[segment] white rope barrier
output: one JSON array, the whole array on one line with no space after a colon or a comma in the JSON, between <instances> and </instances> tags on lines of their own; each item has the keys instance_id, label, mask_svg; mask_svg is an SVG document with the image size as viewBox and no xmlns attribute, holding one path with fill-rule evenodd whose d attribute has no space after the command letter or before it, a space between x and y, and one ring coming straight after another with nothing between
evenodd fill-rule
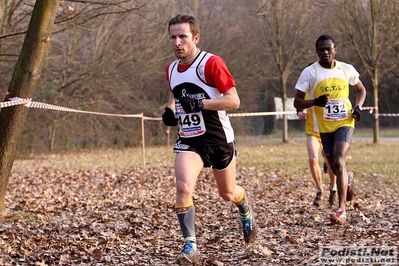
<instances>
[{"instance_id":1,"label":"white rope barrier","mask_svg":"<svg viewBox=\"0 0 399 266\"><path fill-rule=\"evenodd\" d=\"M32 100L30 99L24 99L18 98L20 99L17 99L9 101L4 102L0 102L0 108L10 107L13 106L20 105L24 105L28 103L28 102Z\"/></svg>"},{"instance_id":2,"label":"white rope barrier","mask_svg":"<svg viewBox=\"0 0 399 266\"><path fill-rule=\"evenodd\" d=\"M45 103L32 101L30 101L25 105L26 107L35 108L46 109L60 111L72 112L81 113L91 114L107 116L125 117L136 118L142 118L144 114L118 114L108 113L98 112L86 111L75 109L63 107Z\"/></svg>"},{"instance_id":3,"label":"white rope barrier","mask_svg":"<svg viewBox=\"0 0 399 266\"><path fill-rule=\"evenodd\" d=\"M53 110L60 111L90 114L108 116L120 117L137 118L141 118L142 138L143 167L144 168L146 167L145 152L144 124L144 120L151 120L160 121L163 119L156 117L148 117L143 115L143 113L139 114L120 114L99 112L87 111L69 108L45 103L32 101L31 99L25 99L13 96L7 92L6 98L6 102L0 102L0 109L20 105L30 108L36 108ZM227 115L230 117L240 117L263 116L291 114L296 114L296 111L276 111L274 112L262 112L240 113L231 113ZM399 114L395 113L375 113L376 117L399 117ZM378 110L378 107L362 107L363 110L369 110L371 115L374 111L374 110ZM169 138L169 133L170 131L168 127L167 133Z\"/></svg>"},{"instance_id":4,"label":"white rope barrier","mask_svg":"<svg viewBox=\"0 0 399 266\"><path fill-rule=\"evenodd\" d=\"M160 121L163 119L156 117L148 117L141 114L120 114L99 112L87 111L69 108L50 104L39 102L32 101L31 99L26 99L15 97L7 92L6 99L9 101L0 102L0 109L3 108L19 105L23 105L30 108L36 108L52 110L70 112L82 113L98 115L119 117L136 118L140 118L146 120L151 120ZM296 111L276 111L274 112L262 112L240 113L234 113L226 114L230 117L242 117L263 116L291 114L296 114ZM399 113L379 113L376 115L383 117L399 117ZM362 107L362 110L369 110L371 115L375 110L378 110L378 107Z\"/></svg>"},{"instance_id":5,"label":"white rope barrier","mask_svg":"<svg viewBox=\"0 0 399 266\"><path fill-rule=\"evenodd\" d=\"M8 101L0 103L0 108L2 108L19 105L23 105L26 107L52 110L69 112L82 113L99 115L108 116L124 117L137 118L144 118L143 114L119 114L99 112L87 111L69 108L50 104L39 102L33 101L30 99L24 99L7 94L5 98L9 100ZM154 120L160 120L160 118L154 118L144 117L146 118Z\"/></svg>"},{"instance_id":6,"label":"white rope barrier","mask_svg":"<svg viewBox=\"0 0 399 266\"><path fill-rule=\"evenodd\" d=\"M275 115L292 114L296 114L296 111L280 111L278 112L260 112L242 113L231 113L227 115L230 117L239 117L256 116L262 116Z\"/></svg>"},{"instance_id":7,"label":"white rope barrier","mask_svg":"<svg viewBox=\"0 0 399 266\"><path fill-rule=\"evenodd\" d=\"M378 114L379 118L380 116L385 117L399 117L399 114L393 113L385 113L381 114Z\"/></svg>"}]
</instances>

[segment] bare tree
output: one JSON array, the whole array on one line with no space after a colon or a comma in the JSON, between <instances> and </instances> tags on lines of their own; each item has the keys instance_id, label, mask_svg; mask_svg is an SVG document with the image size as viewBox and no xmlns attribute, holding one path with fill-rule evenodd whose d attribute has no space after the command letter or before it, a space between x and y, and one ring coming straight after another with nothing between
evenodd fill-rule
<instances>
[{"instance_id":1,"label":"bare tree","mask_svg":"<svg viewBox=\"0 0 399 266\"><path fill-rule=\"evenodd\" d=\"M374 137L373 142L378 144L379 138L379 118L378 114L379 100L379 82L380 78L398 67L397 60L384 60L394 51L398 37L398 30L399 22L397 12L399 5L397 1L365 0L353 0L351 1L336 1L335 6L336 13L334 17L339 19L343 26L343 31L352 46L355 50L371 81L375 108L374 115L375 116L373 129Z\"/></svg>"},{"instance_id":2,"label":"bare tree","mask_svg":"<svg viewBox=\"0 0 399 266\"><path fill-rule=\"evenodd\" d=\"M265 31L263 36L264 40L262 40L270 49L272 58L277 68L277 74L275 78L276 83L274 85L276 89L280 94L283 104L283 110L286 111L287 90L290 76L297 67L298 62L302 61L307 54L307 50L304 46L305 40L308 36L305 32L309 29L306 26L310 24L310 19L312 10L312 6L306 1L274 0L268 0L259 9L257 14L262 20ZM287 115L283 115L283 134L282 138L283 142L288 142L288 122ZM265 76L271 75L266 70L261 68Z\"/></svg>"},{"instance_id":3,"label":"bare tree","mask_svg":"<svg viewBox=\"0 0 399 266\"><path fill-rule=\"evenodd\" d=\"M59 4L59 1L53 0L37 1L33 10L31 20L21 52L9 88L9 92L23 98L31 98L33 94L41 73L42 65L50 43L52 29ZM28 112L28 109L23 106L16 106L1 110L0 115L0 150L0 213L6 212L5 199L6 189L17 150L18 144Z\"/></svg>"},{"instance_id":4,"label":"bare tree","mask_svg":"<svg viewBox=\"0 0 399 266\"><path fill-rule=\"evenodd\" d=\"M0 75L3 77L0 80L0 87L5 88L9 85L11 75L8 73L12 73L14 65L17 60L20 49L22 45L23 39L32 9L29 5L23 4L23 0L17 0L7 1L1 0L0 3ZM24 25L24 29L22 29L22 24Z\"/></svg>"},{"instance_id":5,"label":"bare tree","mask_svg":"<svg viewBox=\"0 0 399 266\"><path fill-rule=\"evenodd\" d=\"M143 113L147 116L160 117L168 94L165 78L165 66L175 58L169 47L167 36L167 22L175 13L186 12L193 13L200 19L202 34L200 48L222 56L236 80L238 91L242 99L239 112L266 111L272 110L273 98L278 96L284 99L293 95L296 78L305 65L317 58L313 48L317 35L328 33L343 39L340 35L344 28L337 28L337 20L333 23L327 20L331 16L334 5L349 4L342 1L312 0L307 1L245 0L139 0L135 1L117 0L79 0L73 1L61 1L53 30L52 43L34 96L34 100L77 109L113 113ZM50 151L56 152L71 149L138 146L141 140L140 120L133 118L117 118L37 109L29 113L19 147L20 154ZM29 1L1 1L8 6L2 11L14 9L6 24L4 15L0 37L0 63L1 85L6 88L21 47L33 6ZM275 119L271 116L265 117L233 118L237 134L263 134L274 130ZM164 144L167 137L162 123L148 121L145 127L146 141L153 144ZM340 55L344 55L357 64L361 62L351 45L340 46ZM388 72L392 65L379 63L379 77L386 76L395 77L394 72ZM388 91L382 97L396 93L388 85L393 79L384 78L379 84L380 88L385 85ZM284 120L283 141L287 141L288 120ZM386 53L396 54L392 47L388 45ZM385 58L382 62L391 62L394 58ZM296 126L301 124L293 122L288 125Z\"/></svg>"},{"instance_id":6,"label":"bare tree","mask_svg":"<svg viewBox=\"0 0 399 266\"><path fill-rule=\"evenodd\" d=\"M161 3L153 1L125 1L124 5L114 5L115 1L97 3L64 3L62 15L56 19L53 42L39 88L35 96L37 100L78 109L112 113L144 113L148 116L158 116L161 110L147 103L158 97L160 92L157 80L164 78L164 63L158 71L160 61L165 58L162 48L162 42L166 40L166 20L159 15L163 9ZM125 147L139 144L141 139L140 120L133 118L113 118L72 113L38 111L30 114L33 120L46 121L40 125L32 123L26 133L31 139L35 137L29 132L36 132L37 141L27 142L33 151L35 147L43 149L43 141L47 141L51 151L64 150L69 147L84 148L97 148L103 146L114 146ZM152 122L146 129L161 124ZM150 129L149 132L164 132L158 130Z\"/></svg>"}]
</instances>

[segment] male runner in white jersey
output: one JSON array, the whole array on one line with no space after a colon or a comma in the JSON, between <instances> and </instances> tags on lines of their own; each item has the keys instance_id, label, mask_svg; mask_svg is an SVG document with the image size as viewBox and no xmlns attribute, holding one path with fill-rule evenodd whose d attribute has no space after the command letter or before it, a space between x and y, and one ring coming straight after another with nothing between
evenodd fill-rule
<instances>
[{"instance_id":1,"label":"male runner in white jersey","mask_svg":"<svg viewBox=\"0 0 399 266\"><path fill-rule=\"evenodd\" d=\"M352 65L335 60L335 55L337 52L337 47L333 38L328 35L321 35L316 42L316 52L319 58L319 61L305 68L302 72L296 84L296 94L294 102L295 109L304 109L314 106L314 115L317 120L315 124L315 132L320 132L324 152L333 170L337 177L337 184L339 205L337 210L330 218L332 222L339 224L345 224L347 216L346 213L346 206L348 183L348 175L346 169L346 159L351 145L354 129L355 121L360 121L361 117L361 108L365 100L366 94L366 90L359 78L359 74ZM350 86L354 88L356 92L356 102L354 108L349 99L349 90ZM305 101L305 95L308 90L310 99Z\"/></svg>"},{"instance_id":2,"label":"male runner in white jersey","mask_svg":"<svg viewBox=\"0 0 399 266\"><path fill-rule=\"evenodd\" d=\"M200 263L197 248L197 241L195 233L195 209L192 197L197 178L203 167L212 168L220 196L226 201L233 202L237 207L240 215L245 243L252 243L256 239L257 229L252 208L248 203L244 188L236 184L236 153L233 130L225 110L238 108L240 103L233 78L224 62L220 57L200 50L197 46L200 37L198 20L193 16L180 14L169 20L169 36L171 47L178 59L169 64L166 69L166 78L170 86L170 94L168 104L162 117L164 123L168 126L179 126L178 139L173 149L176 154L175 161L176 189L176 202L175 206L178 219L184 240L183 250L177 257L177 263L181 265L191 264L195 265Z\"/></svg>"}]
</instances>

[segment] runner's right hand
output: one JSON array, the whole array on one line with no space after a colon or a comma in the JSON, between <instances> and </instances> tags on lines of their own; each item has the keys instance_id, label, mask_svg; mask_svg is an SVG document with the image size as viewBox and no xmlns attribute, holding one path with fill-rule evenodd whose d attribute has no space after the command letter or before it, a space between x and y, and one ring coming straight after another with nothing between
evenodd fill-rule
<instances>
[{"instance_id":1,"label":"runner's right hand","mask_svg":"<svg viewBox=\"0 0 399 266\"><path fill-rule=\"evenodd\" d=\"M176 118L174 113L172 109L168 107L165 107L165 111L162 116L162 120L165 125L168 126L177 126L177 118Z\"/></svg>"},{"instance_id":2,"label":"runner's right hand","mask_svg":"<svg viewBox=\"0 0 399 266\"><path fill-rule=\"evenodd\" d=\"M314 99L313 102L315 106L324 107L328 102L328 100L329 94L325 94L320 96L319 97Z\"/></svg>"}]
</instances>

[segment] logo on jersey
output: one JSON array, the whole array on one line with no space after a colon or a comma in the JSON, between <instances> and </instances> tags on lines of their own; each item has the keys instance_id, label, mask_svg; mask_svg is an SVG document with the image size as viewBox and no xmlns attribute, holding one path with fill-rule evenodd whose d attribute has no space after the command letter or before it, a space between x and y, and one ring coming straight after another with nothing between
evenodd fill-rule
<instances>
[{"instance_id":1,"label":"logo on jersey","mask_svg":"<svg viewBox=\"0 0 399 266\"><path fill-rule=\"evenodd\" d=\"M198 74L202 77L206 76L204 74L204 69L205 65L203 64L199 65L198 64L197 70Z\"/></svg>"},{"instance_id":2,"label":"logo on jersey","mask_svg":"<svg viewBox=\"0 0 399 266\"><path fill-rule=\"evenodd\" d=\"M205 99L206 97L205 98L205 93L204 93L188 94L184 88L182 91L182 97L184 98L188 97L186 98L199 99Z\"/></svg>"},{"instance_id":3,"label":"logo on jersey","mask_svg":"<svg viewBox=\"0 0 399 266\"><path fill-rule=\"evenodd\" d=\"M327 92L337 91L346 90L347 88L347 87L345 84L344 86L338 85L333 85L329 86L323 87L320 88L322 93L326 92L329 93Z\"/></svg>"}]
</instances>

